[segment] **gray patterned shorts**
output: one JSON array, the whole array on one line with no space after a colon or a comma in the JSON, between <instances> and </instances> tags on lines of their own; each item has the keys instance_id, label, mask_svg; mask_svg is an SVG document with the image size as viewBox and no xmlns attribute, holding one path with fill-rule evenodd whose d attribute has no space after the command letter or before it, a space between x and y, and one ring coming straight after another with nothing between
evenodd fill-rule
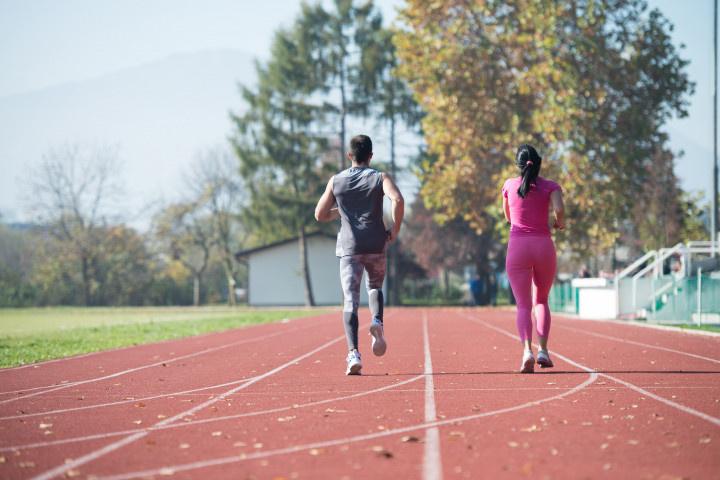
<instances>
[{"instance_id":1,"label":"gray patterned shorts","mask_svg":"<svg viewBox=\"0 0 720 480\"><path fill-rule=\"evenodd\" d=\"M374 253L372 254L359 254L340 257L340 277L344 300L343 311L357 313L359 304L360 288L363 272L367 271L366 284L368 291L374 289L381 289L384 281L386 270L386 253Z\"/></svg>"}]
</instances>

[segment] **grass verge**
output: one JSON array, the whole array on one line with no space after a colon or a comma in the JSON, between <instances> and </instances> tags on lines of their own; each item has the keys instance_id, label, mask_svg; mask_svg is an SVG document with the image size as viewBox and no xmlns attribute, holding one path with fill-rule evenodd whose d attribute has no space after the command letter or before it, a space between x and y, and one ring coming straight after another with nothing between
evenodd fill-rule
<instances>
[{"instance_id":1,"label":"grass verge","mask_svg":"<svg viewBox=\"0 0 720 480\"><path fill-rule=\"evenodd\" d=\"M697 330L713 332L720 333L720 324L703 324L699 325L691 324L683 324L681 325L677 325L677 327L682 329Z\"/></svg>"},{"instance_id":2,"label":"grass verge","mask_svg":"<svg viewBox=\"0 0 720 480\"><path fill-rule=\"evenodd\" d=\"M186 309L179 315L179 309L152 309L153 315L147 315L148 309L117 309L124 311L124 315L104 324L102 311L93 311L87 327L77 322L71 322L72 326L60 326L52 321L59 319L58 310L66 310L61 314L67 317L67 309L47 309L44 322L48 323L45 330L40 329L44 319L32 316L32 327L24 333L4 327L18 320L18 313L7 310L0 311L0 325L2 329L0 336L0 368L15 366L92 352L186 337L290 318L319 315L326 312L317 310ZM73 309L81 316L91 309ZM20 312L20 317L27 316L29 312ZM110 317L118 312L112 311ZM113 309L101 309L107 312Z\"/></svg>"}]
</instances>

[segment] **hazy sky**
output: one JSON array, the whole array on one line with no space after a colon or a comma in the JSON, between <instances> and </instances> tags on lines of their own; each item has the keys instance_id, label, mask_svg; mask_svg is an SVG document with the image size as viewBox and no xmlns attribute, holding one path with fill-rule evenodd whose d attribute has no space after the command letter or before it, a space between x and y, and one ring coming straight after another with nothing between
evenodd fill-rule
<instances>
[{"instance_id":1,"label":"hazy sky","mask_svg":"<svg viewBox=\"0 0 720 480\"><path fill-rule=\"evenodd\" d=\"M267 56L272 33L278 26L290 24L299 11L299 2L295 0L204 0L0 0L0 104L4 105L31 92L84 81L129 68L160 61L172 55L211 50L229 49L245 52L254 57ZM686 151L686 157L678 161L677 171L687 189L708 191L711 186L712 132L712 0L649 0L650 6L659 8L676 26L673 34L676 44L684 43L687 47L681 54L692 61L688 71L696 86L689 118L672 122L668 127L673 149ZM0 211L4 213L11 212L11 217L22 218L19 192L12 191L16 182L7 178L0 182ZM22 158L4 153L0 144L0 172L19 172L39 156L36 152ZM127 181L143 186L140 176L159 176L165 172L153 171L153 165L145 165L142 172L137 168L129 170ZM395 9L404 3L399 0L376 0L386 18L393 18ZM12 143L15 138L0 132L0 143ZM63 126L59 125L55 133L61 136ZM179 181L177 176L167 180L171 184ZM36 143L42 144L50 140L39 138ZM226 135L225 131L217 133L220 140ZM143 195L142 189L135 194Z\"/></svg>"}]
</instances>

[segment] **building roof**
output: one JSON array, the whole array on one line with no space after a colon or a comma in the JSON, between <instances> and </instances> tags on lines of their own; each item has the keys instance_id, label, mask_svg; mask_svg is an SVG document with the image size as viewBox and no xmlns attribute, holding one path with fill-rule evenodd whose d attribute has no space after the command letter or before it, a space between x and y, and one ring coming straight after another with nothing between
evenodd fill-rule
<instances>
[{"instance_id":1,"label":"building roof","mask_svg":"<svg viewBox=\"0 0 720 480\"><path fill-rule=\"evenodd\" d=\"M297 236L291 238L271 243L266 245L240 251L236 252L235 255L236 260L240 261L244 258L258 252L270 249L290 243L298 241L299 237ZM334 240L337 237L324 232L318 231L306 234L306 238L310 238L318 236Z\"/></svg>"}]
</instances>

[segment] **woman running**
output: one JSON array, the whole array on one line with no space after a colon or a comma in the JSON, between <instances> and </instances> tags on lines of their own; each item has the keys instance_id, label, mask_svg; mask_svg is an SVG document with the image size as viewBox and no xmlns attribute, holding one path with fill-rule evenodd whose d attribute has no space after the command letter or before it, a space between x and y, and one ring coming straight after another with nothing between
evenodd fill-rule
<instances>
[{"instance_id":1,"label":"woman running","mask_svg":"<svg viewBox=\"0 0 720 480\"><path fill-rule=\"evenodd\" d=\"M517 305L517 329L524 348L520 373L533 373L535 361L532 350L532 312L534 308L539 345L537 363L543 368L553 367L547 348L551 319L548 303L548 295L554 279L556 270L556 253L550 232L550 225L561 231L564 227L564 209L561 188L557 183L539 176L542 159L532 145L522 144L516 153L516 163L520 171L520 176L506 180L502 189L504 214L506 219L511 225L506 261L506 270ZM549 206L552 202L554 220L549 221Z\"/></svg>"}]
</instances>

